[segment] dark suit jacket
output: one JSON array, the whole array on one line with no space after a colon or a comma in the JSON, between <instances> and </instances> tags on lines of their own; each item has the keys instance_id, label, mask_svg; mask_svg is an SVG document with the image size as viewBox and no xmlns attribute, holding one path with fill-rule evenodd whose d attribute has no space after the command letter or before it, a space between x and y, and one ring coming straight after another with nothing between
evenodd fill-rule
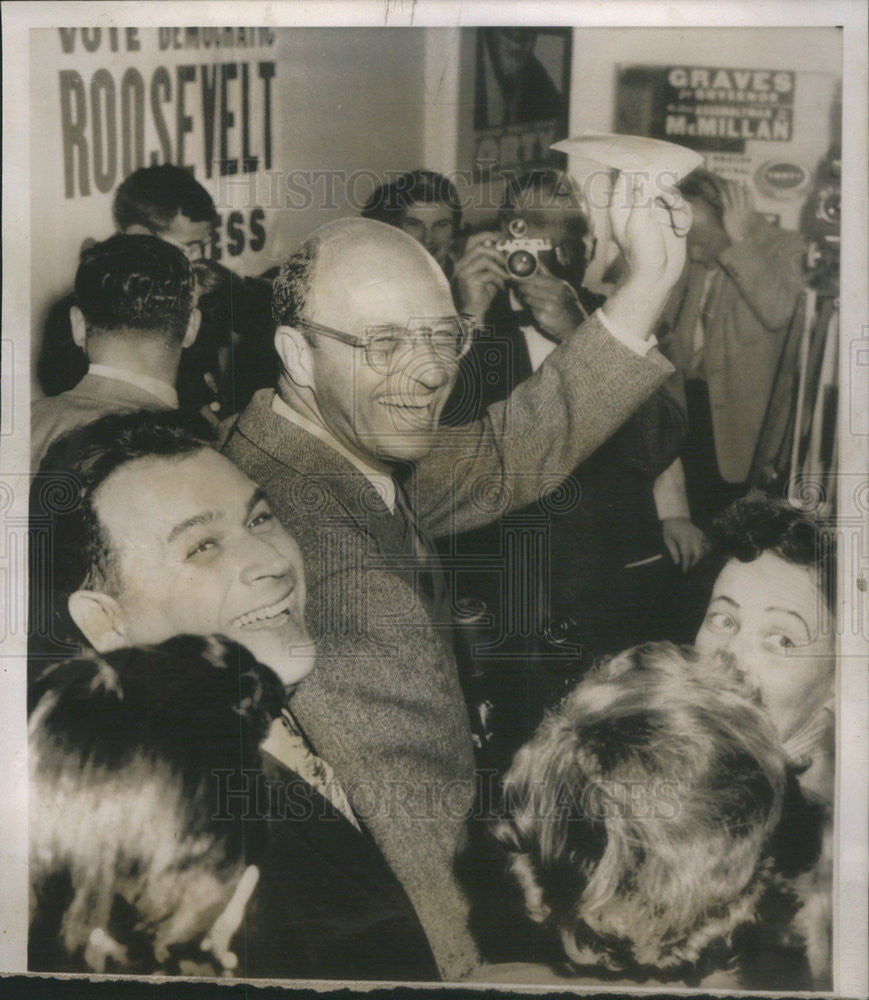
<instances>
[{"instance_id":1,"label":"dark suit jacket","mask_svg":"<svg viewBox=\"0 0 869 1000\"><path fill-rule=\"evenodd\" d=\"M310 626L321 650L317 667L294 694L294 713L318 753L328 760L414 904L444 977L453 980L467 972L477 958L466 924L467 905L453 875L454 855L464 836L464 819L474 797L474 761L468 720L453 658L450 629L436 627L398 518L389 512L366 478L328 446L273 412L270 392L257 393L244 413L227 427L223 451L267 490L280 518L299 541L307 566ZM489 522L511 506L535 500L544 482L552 486L593 450L673 371L658 353L644 359L622 346L593 319L505 404L499 404L472 425L444 430L438 445L417 466L408 488L422 530L435 536Z\"/></svg>"},{"instance_id":2,"label":"dark suit jacket","mask_svg":"<svg viewBox=\"0 0 869 1000\"><path fill-rule=\"evenodd\" d=\"M557 634L570 630L595 652L603 652L601 644L621 633L618 649L632 642L635 630L622 617L625 602L620 599L623 567L663 553L663 543L652 490L654 479L675 460L687 423L679 375L675 375L637 409L618 431L570 474L563 504L543 501L510 513L508 523L500 521L454 538L453 561L492 563L501 551L508 526L528 517L530 526L539 519L546 529L546 590L545 625ZM507 293L498 294L486 316L486 323L463 362L462 382L476 387L475 410L480 412L509 396L515 387L532 376L532 364L521 325L533 325L533 318L511 309ZM482 599L500 622L503 596L499 572L469 573L456 595ZM583 304L590 312L604 300L580 288ZM456 393L446 411L455 410Z\"/></svg>"},{"instance_id":3,"label":"dark suit jacket","mask_svg":"<svg viewBox=\"0 0 869 1000\"><path fill-rule=\"evenodd\" d=\"M251 773L247 773L249 795L234 804L266 816L267 845L263 857L254 859L260 868L260 878L247 909L243 928L233 945L240 962L237 975L254 978L280 978L417 981L437 981L439 972L412 905L369 834L355 829L346 818L305 781L268 754L263 753L263 784Z\"/></svg>"}]
</instances>

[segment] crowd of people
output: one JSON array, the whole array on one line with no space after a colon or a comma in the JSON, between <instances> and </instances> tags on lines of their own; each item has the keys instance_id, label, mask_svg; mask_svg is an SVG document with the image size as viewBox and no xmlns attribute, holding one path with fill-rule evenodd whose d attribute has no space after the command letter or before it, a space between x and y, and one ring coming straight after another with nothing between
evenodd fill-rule
<instances>
[{"instance_id":1,"label":"crowd of people","mask_svg":"<svg viewBox=\"0 0 869 1000\"><path fill-rule=\"evenodd\" d=\"M188 172L168 165L138 169L117 189L114 235L83 250L72 295L51 312L39 368L46 394L32 409L29 721L31 805L29 966L31 970L399 981L674 984L782 990L829 988L835 659L831 546L815 522L782 499L750 489L749 470L782 343L800 294L795 235L774 229L753 212L747 191L699 169L653 200L629 173L614 178L608 218L622 258L622 278L606 298L582 285L598 241L578 188L566 173L543 167L509 180L495 229L469 233L451 182L429 171L411 171L374 191L362 214L316 228L273 274L242 280L207 259L214 203Z\"/></svg>"}]
</instances>

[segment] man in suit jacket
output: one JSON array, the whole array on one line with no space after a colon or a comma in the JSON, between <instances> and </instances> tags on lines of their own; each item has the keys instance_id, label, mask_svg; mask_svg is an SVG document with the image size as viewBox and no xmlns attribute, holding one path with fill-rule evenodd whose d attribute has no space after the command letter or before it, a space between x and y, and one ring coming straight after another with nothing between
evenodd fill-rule
<instances>
[{"instance_id":1,"label":"man in suit jacket","mask_svg":"<svg viewBox=\"0 0 869 1000\"><path fill-rule=\"evenodd\" d=\"M282 368L277 391L257 393L244 413L228 427L223 450L269 492L279 515L300 543L308 571L310 623L320 651L319 670L296 690L295 712L308 738L333 767L414 904L445 979L458 979L478 960L467 927L467 905L452 870L473 796L474 765L469 727L452 651L451 616L441 569L427 538L491 521L511 506L525 504L556 483L601 443L672 371L656 351L648 352L652 323L681 267L684 249L666 214L636 196L623 179L614 219L628 249L633 274L602 315L593 316L512 398L469 426L438 431L439 417L456 376L458 361L470 344L471 329L456 316L448 283L436 263L408 234L369 220L345 219L318 230L286 261L274 286L275 342Z\"/></svg>"},{"instance_id":2,"label":"man in suit jacket","mask_svg":"<svg viewBox=\"0 0 869 1000\"><path fill-rule=\"evenodd\" d=\"M263 773L225 773L213 805L243 821L254 840L267 828L268 846L245 922L239 954L239 975L270 978L437 979L437 967L410 901L371 836L353 812L327 761L313 754L292 716L289 697L298 681L313 669L315 652L305 624L305 576L299 547L273 514L263 491L187 426L179 414L112 414L71 432L49 449L31 492L31 676L36 693L58 658L83 639L100 654L118 652L119 663L132 647L153 645L183 634L185 639L164 643L180 673L204 650L212 667L242 671L247 657L214 640L191 643L191 636L225 635L278 674L272 724L262 745ZM194 711L178 737L195 741L197 726L208 721ZM31 939L31 967L45 968L41 942ZM69 502L73 482L76 502Z\"/></svg>"},{"instance_id":3,"label":"man in suit jacket","mask_svg":"<svg viewBox=\"0 0 869 1000\"><path fill-rule=\"evenodd\" d=\"M690 429L682 451L692 515L704 525L731 501L744 492L783 353L784 343L804 285L802 236L769 224L755 210L747 187L697 169L679 185L693 209L693 225L688 237L689 263L665 310L660 334L663 351L685 377Z\"/></svg>"},{"instance_id":4,"label":"man in suit jacket","mask_svg":"<svg viewBox=\"0 0 869 1000\"><path fill-rule=\"evenodd\" d=\"M35 473L50 444L65 432L112 412L176 409L179 405L175 385L182 352L196 340L201 315L194 305L194 281L191 266L180 248L149 235L117 235L84 251L76 276L75 302L68 311L74 339L89 361L88 370L71 390L33 402L31 417L31 468Z\"/></svg>"},{"instance_id":5,"label":"man in suit jacket","mask_svg":"<svg viewBox=\"0 0 869 1000\"><path fill-rule=\"evenodd\" d=\"M186 168L167 163L138 168L125 178L114 194L113 216L118 232L129 235L152 235L179 248L192 263L197 285L197 304L203 320L195 343L182 356L176 384L181 408L201 411L213 419L238 411L257 389L274 383L270 337L259 336L269 320L270 282L267 278L241 278L218 262L221 255L216 230L221 220L211 196ZM44 326L37 367L38 382L47 396L54 396L73 388L87 374L88 360L70 325L70 307L75 304L75 295L65 295L51 306ZM230 358L232 362L232 385L228 385ZM88 238L83 247L95 242Z\"/></svg>"}]
</instances>

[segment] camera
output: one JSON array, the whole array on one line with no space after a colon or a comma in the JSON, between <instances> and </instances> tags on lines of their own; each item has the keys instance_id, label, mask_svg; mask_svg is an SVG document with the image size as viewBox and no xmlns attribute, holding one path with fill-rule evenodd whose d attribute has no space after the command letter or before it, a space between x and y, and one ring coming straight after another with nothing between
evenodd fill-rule
<instances>
[{"instance_id":1,"label":"camera","mask_svg":"<svg viewBox=\"0 0 869 1000\"><path fill-rule=\"evenodd\" d=\"M506 267L510 275L517 279L527 279L538 271L540 253L552 250L552 243L549 239L526 238L527 224L522 218L515 218L509 224L509 231L511 238L497 241L494 246L505 258Z\"/></svg>"}]
</instances>

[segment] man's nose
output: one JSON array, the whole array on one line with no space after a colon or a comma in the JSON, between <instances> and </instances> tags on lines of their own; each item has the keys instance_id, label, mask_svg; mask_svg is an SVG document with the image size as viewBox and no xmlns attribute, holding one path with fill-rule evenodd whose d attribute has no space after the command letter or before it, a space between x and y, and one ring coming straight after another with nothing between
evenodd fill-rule
<instances>
[{"instance_id":1,"label":"man's nose","mask_svg":"<svg viewBox=\"0 0 869 1000\"><path fill-rule=\"evenodd\" d=\"M453 361L446 358L435 350L429 341L425 341L415 348L404 369L404 375L423 386L429 390L436 390L448 382L454 376L457 366Z\"/></svg>"},{"instance_id":2,"label":"man's nose","mask_svg":"<svg viewBox=\"0 0 869 1000\"><path fill-rule=\"evenodd\" d=\"M246 583L251 584L264 579L272 579L286 577L294 577L292 563L289 557L269 542L254 536L248 536L243 543L241 555L242 561L242 580Z\"/></svg>"},{"instance_id":3,"label":"man's nose","mask_svg":"<svg viewBox=\"0 0 869 1000\"><path fill-rule=\"evenodd\" d=\"M393 360L392 373L402 379L408 379L422 385L427 389L434 390L448 382L454 375L458 365L435 348L430 339L425 337L418 337L406 345Z\"/></svg>"}]
</instances>

